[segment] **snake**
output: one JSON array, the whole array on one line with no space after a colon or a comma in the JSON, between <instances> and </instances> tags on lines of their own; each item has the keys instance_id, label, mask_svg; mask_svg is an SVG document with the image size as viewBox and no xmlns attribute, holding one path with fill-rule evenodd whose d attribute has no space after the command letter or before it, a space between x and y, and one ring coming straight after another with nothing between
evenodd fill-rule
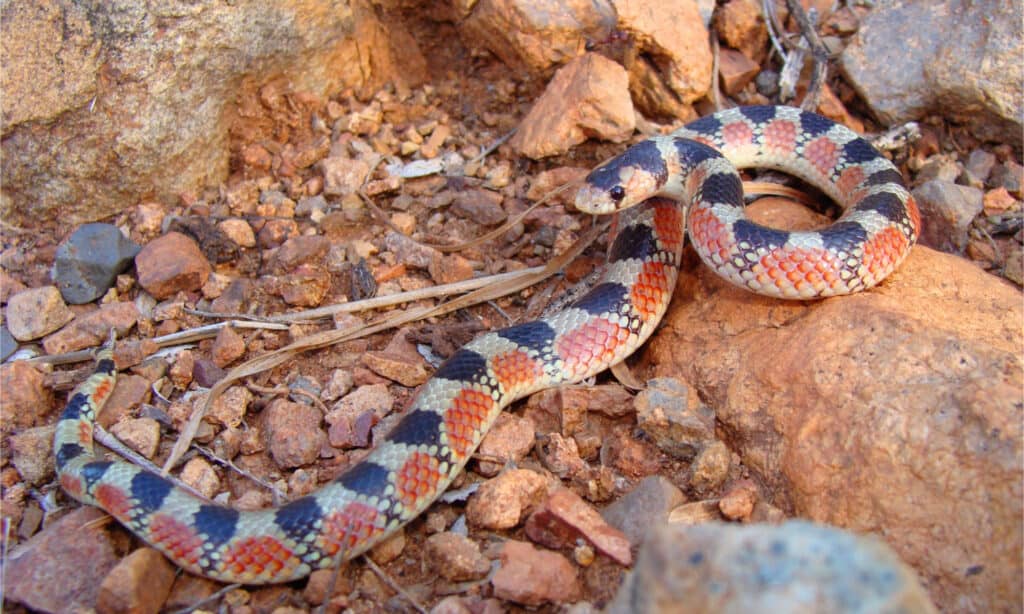
<instances>
[{"instance_id":1,"label":"snake","mask_svg":"<svg viewBox=\"0 0 1024 614\"><path fill-rule=\"evenodd\" d=\"M181 568L219 581L258 584L287 582L356 557L418 516L454 481L502 410L515 400L545 388L582 381L624 360L646 341L663 317L674 289L686 234L702 261L727 281L756 293L779 298L805 300L861 292L879 283L902 263L920 233L920 213L897 168L864 139L846 127L813 113L785 106L747 106L716 112L666 135L647 138L591 171L576 194L576 208L584 213L618 215L601 278L579 299L553 314L481 335L454 352L425 382L393 429L362 459L316 491L271 509L242 511L195 496L161 476L126 462L97 456L93 449L94 420L114 387L117 372L110 347L99 351L95 370L70 397L57 422L54 443L58 482L71 497L102 509ZM844 210L837 220L821 230L792 232L765 227L746 218L740 168L772 168L796 176L820 190Z\"/></svg>"}]
</instances>

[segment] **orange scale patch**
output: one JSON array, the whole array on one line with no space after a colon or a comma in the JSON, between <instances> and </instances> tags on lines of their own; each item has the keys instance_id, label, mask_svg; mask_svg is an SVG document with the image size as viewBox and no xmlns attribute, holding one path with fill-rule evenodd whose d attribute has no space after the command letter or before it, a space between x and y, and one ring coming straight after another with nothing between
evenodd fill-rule
<instances>
[{"instance_id":1,"label":"orange scale patch","mask_svg":"<svg viewBox=\"0 0 1024 614\"><path fill-rule=\"evenodd\" d=\"M82 495L82 480L76 476L66 473L62 473L60 476L60 480L62 488L71 495L76 498L80 498Z\"/></svg>"},{"instance_id":2,"label":"orange scale patch","mask_svg":"<svg viewBox=\"0 0 1024 614\"><path fill-rule=\"evenodd\" d=\"M89 422L81 421L78 425L78 433L77 431L78 442L83 445L90 445L93 440L93 425Z\"/></svg>"},{"instance_id":3,"label":"orange scale patch","mask_svg":"<svg viewBox=\"0 0 1024 614\"><path fill-rule=\"evenodd\" d=\"M696 194L699 188L704 182L707 177L707 170L703 167L698 167L689 173L686 179L686 190L688 194Z\"/></svg>"},{"instance_id":4,"label":"orange scale patch","mask_svg":"<svg viewBox=\"0 0 1024 614\"><path fill-rule=\"evenodd\" d=\"M609 364L618 358L617 350L626 344L631 334L629 330L604 318L597 318L558 338L554 345L555 351L564 362L565 371L574 374L588 372L596 364Z\"/></svg>"},{"instance_id":5,"label":"orange scale patch","mask_svg":"<svg viewBox=\"0 0 1024 614\"><path fill-rule=\"evenodd\" d=\"M775 119L770 122L764 127L763 131L766 148L769 150L791 155L796 149L797 128L793 121L781 119Z\"/></svg>"},{"instance_id":6,"label":"orange scale patch","mask_svg":"<svg viewBox=\"0 0 1024 614\"><path fill-rule=\"evenodd\" d=\"M92 396L94 406L99 407L106 399L112 391L114 386L113 378L105 378L96 384Z\"/></svg>"},{"instance_id":7,"label":"orange scale patch","mask_svg":"<svg viewBox=\"0 0 1024 614\"><path fill-rule=\"evenodd\" d=\"M723 261L728 261L730 253L730 247L733 243L729 229L710 209L703 207L694 207L689 214L689 234L692 242L703 252L709 254L718 254Z\"/></svg>"},{"instance_id":8,"label":"orange scale patch","mask_svg":"<svg viewBox=\"0 0 1024 614\"><path fill-rule=\"evenodd\" d=\"M252 536L239 539L229 544L222 554L221 559L223 571L245 578L258 578L264 576L275 576L285 569L292 569L301 564L301 560L295 556L294 552L274 537L268 536Z\"/></svg>"},{"instance_id":9,"label":"orange scale patch","mask_svg":"<svg viewBox=\"0 0 1024 614\"><path fill-rule=\"evenodd\" d=\"M665 304L671 291L669 274L672 268L664 263L656 262L645 262L631 291L631 302L634 308L645 321L649 321L658 314Z\"/></svg>"},{"instance_id":10,"label":"orange scale patch","mask_svg":"<svg viewBox=\"0 0 1024 614\"><path fill-rule=\"evenodd\" d=\"M130 499L127 495L121 488L108 484L101 484L95 488L94 496L99 505L106 511L119 520L125 520L129 518L129 512L132 506Z\"/></svg>"},{"instance_id":11,"label":"orange scale patch","mask_svg":"<svg viewBox=\"0 0 1024 614\"><path fill-rule=\"evenodd\" d=\"M825 136L823 136L807 143L804 147L803 155L823 176L830 177L840 157L839 147L833 140Z\"/></svg>"},{"instance_id":12,"label":"orange scale patch","mask_svg":"<svg viewBox=\"0 0 1024 614\"><path fill-rule=\"evenodd\" d=\"M195 566L202 553L202 547L205 541L194 529L185 523L165 514L154 514L150 521L147 540L162 550L176 562L188 566Z\"/></svg>"},{"instance_id":13,"label":"orange scale patch","mask_svg":"<svg viewBox=\"0 0 1024 614\"><path fill-rule=\"evenodd\" d=\"M452 400L450 406L444 411L444 421L447 443L454 455L460 459L471 452L482 427L494 406L495 402L489 394L473 389L462 389Z\"/></svg>"},{"instance_id":14,"label":"orange scale patch","mask_svg":"<svg viewBox=\"0 0 1024 614\"><path fill-rule=\"evenodd\" d=\"M654 209L653 226L658 239L665 250L675 253L683 241L683 224L682 213L679 207L672 201L663 201L659 200Z\"/></svg>"},{"instance_id":15,"label":"orange scale patch","mask_svg":"<svg viewBox=\"0 0 1024 614\"><path fill-rule=\"evenodd\" d=\"M330 514L324 519L322 531L317 539L317 547L330 556L336 555L339 550L352 551L367 543L381 533L385 529L376 523L379 513L377 509L362 503L353 502L348 504L343 508Z\"/></svg>"},{"instance_id":16,"label":"orange scale patch","mask_svg":"<svg viewBox=\"0 0 1024 614\"><path fill-rule=\"evenodd\" d=\"M800 289L809 284L821 288L835 282L839 277L839 272L844 265L827 250L778 248L763 256L760 261L764 274L775 282L777 287L788 286Z\"/></svg>"},{"instance_id":17,"label":"orange scale patch","mask_svg":"<svg viewBox=\"0 0 1024 614\"><path fill-rule=\"evenodd\" d=\"M525 351L515 350L498 355L491 360L491 370L501 385L506 394L521 387L529 386L533 384L544 376L543 363L537 359L531 358Z\"/></svg>"},{"instance_id":18,"label":"orange scale patch","mask_svg":"<svg viewBox=\"0 0 1024 614\"><path fill-rule=\"evenodd\" d=\"M753 131L745 122L738 121L722 126L722 136L727 145L733 147L739 147L752 144L754 135Z\"/></svg>"},{"instance_id":19,"label":"orange scale patch","mask_svg":"<svg viewBox=\"0 0 1024 614\"><path fill-rule=\"evenodd\" d=\"M439 468L440 463L436 458L426 453L418 452L411 454L409 458L396 473L395 488L397 497L407 509L413 509L417 507L419 502L425 499L430 498L436 493L438 484L444 477Z\"/></svg>"},{"instance_id":20,"label":"orange scale patch","mask_svg":"<svg viewBox=\"0 0 1024 614\"><path fill-rule=\"evenodd\" d=\"M895 264L897 259L908 248L908 240L902 232L894 227L889 227L875 234L864 246L864 256L863 261L869 272L877 279L879 275L886 274Z\"/></svg>"},{"instance_id":21,"label":"orange scale patch","mask_svg":"<svg viewBox=\"0 0 1024 614\"><path fill-rule=\"evenodd\" d=\"M850 195L853 201L859 200L859 195L854 194L855 190L865 180L865 174L862 168L858 166L849 166L842 171L836 183L838 188L841 193Z\"/></svg>"}]
</instances>

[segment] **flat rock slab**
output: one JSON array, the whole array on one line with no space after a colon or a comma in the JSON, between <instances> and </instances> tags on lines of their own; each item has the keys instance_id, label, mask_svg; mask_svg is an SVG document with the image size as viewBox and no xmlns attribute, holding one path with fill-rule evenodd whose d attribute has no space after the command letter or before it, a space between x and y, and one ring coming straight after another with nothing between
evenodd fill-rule
<instances>
[{"instance_id":1,"label":"flat rock slab","mask_svg":"<svg viewBox=\"0 0 1024 614\"><path fill-rule=\"evenodd\" d=\"M755 296L732 286L695 261L682 273L665 325L648 350L660 376L678 376L694 384L724 427L727 444L767 484L778 506L801 517L858 531L878 533L919 573L937 605L977 611L1008 611L1020 606L1022 564L1022 431L1019 399L1024 377L1020 353L1024 307L1018 289L959 258L917 246L898 271L871 292L813 302L786 302Z\"/></svg>"}]
</instances>

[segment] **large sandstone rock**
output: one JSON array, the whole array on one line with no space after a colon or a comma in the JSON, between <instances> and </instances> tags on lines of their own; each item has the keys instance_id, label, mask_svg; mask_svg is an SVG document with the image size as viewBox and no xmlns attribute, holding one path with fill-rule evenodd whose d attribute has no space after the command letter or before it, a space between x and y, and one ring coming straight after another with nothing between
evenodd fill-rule
<instances>
[{"instance_id":1,"label":"large sandstone rock","mask_svg":"<svg viewBox=\"0 0 1024 614\"><path fill-rule=\"evenodd\" d=\"M664 328L651 344L649 354L659 375L681 376L696 385L707 404L714 408L727 443L771 490L774 502L798 516L883 537L917 571L940 609L951 611L1011 611L1021 603L1022 499L1022 428L1020 415L1024 310L1019 291L964 260L917 245L901 268L880 286L866 293L814 302L785 302L756 296L723 282L703 265L693 261L682 275Z\"/></svg>"},{"instance_id":2,"label":"large sandstone rock","mask_svg":"<svg viewBox=\"0 0 1024 614\"><path fill-rule=\"evenodd\" d=\"M654 3L637 0L615 0L615 6L618 16L617 28L629 34L631 51L627 55L626 67L630 76L630 91L638 107L648 115L665 115L687 120L696 119L697 115L690 104L703 97L710 89L712 78L712 55L707 28L702 20L696 0L677 0Z\"/></svg>"},{"instance_id":3,"label":"large sandstone rock","mask_svg":"<svg viewBox=\"0 0 1024 614\"><path fill-rule=\"evenodd\" d=\"M454 2L456 17L463 19L459 23L460 34L469 46L488 49L512 69L542 74L584 53L589 41L605 39L615 25L615 10L607 0L483 0L477 1L459 0Z\"/></svg>"},{"instance_id":4,"label":"large sandstone rock","mask_svg":"<svg viewBox=\"0 0 1024 614\"><path fill-rule=\"evenodd\" d=\"M623 142L633 133L635 126L635 114L628 90L628 75L620 65L596 53L588 53L573 60L557 71L544 92L531 109L510 141L510 145L521 154L535 159L562 154L591 137Z\"/></svg>"},{"instance_id":5,"label":"large sandstone rock","mask_svg":"<svg viewBox=\"0 0 1024 614\"><path fill-rule=\"evenodd\" d=\"M228 139L235 106L272 80L284 80L293 90L322 95L348 87L371 91L390 80L404 80L411 85L424 77L425 64L415 44L398 23L381 24L373 10L355 1L259 3L173 0L156 3L79 3L62 1L3 3L0 16L0 85L3 91L0 215L49 216L59 211L67 225L112 215L146 195L171 201L179 194L224 180L228 171Z\"/></svg>"},{"instance_id":6,"label":"large sandstone rock","mask_svg":"<svg viewBox=\"0 0 1024 614\"><path fill-rule=\"evenodd\" d=\"M840 66L847 77L879 118L887 124L919 119L925 114L935 111L954 121L966 122L981 139L1005 141L1020 145L1024 126L1024 74L1019 67L1024 52L1024 29L1019 2L1012 0L946 0L935 2L898 1L882 3L864 19L857 34L841 56Z\"/></svg>"}]
</instances>

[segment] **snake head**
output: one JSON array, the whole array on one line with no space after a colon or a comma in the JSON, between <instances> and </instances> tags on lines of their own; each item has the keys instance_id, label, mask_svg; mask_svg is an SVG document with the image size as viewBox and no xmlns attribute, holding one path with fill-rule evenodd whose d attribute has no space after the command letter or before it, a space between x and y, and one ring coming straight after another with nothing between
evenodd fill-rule
<instances>
[{"instance_id":1,"label":"snake head","mask_svg":"<svg viewBox=\"0 0 1024 614\"><path fill-rule=\"evenodd\" d=\"M660 192L668 179L668 170L667 157L662 152L664 138L652 138L631 147L618 156L606 162L591 172L586 178L583 185L577 193L575 201L576 208L583 212L594 214L608 214L634 206Z\"/></svg>"}]
</instances>

